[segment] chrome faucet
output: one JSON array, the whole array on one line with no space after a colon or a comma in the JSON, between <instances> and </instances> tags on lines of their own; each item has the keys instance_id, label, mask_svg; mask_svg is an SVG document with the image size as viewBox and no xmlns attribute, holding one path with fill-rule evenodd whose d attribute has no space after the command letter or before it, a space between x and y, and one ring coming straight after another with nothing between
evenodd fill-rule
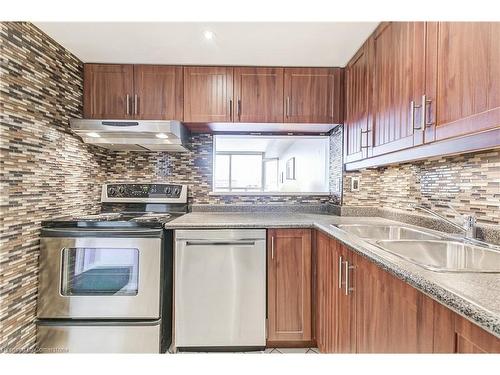
<instances>
[{"instance_id":1,"label":"chrome faucet","mask_svg":"<svg viewBox=\"0 0 500 375\"><path fill-rule=\"evenodd\" d=\"M418 210L426 212L434 216L463 231L464 237L470 239L476 239L477 235L476 218L472 215L464 215L460 213L454 208L450 205L446 203L446 207L450 208L456 214L464 219L464 221L461 225L424 206L420 205L413 205L412 207Z\"/></svg>"}]
</instances>

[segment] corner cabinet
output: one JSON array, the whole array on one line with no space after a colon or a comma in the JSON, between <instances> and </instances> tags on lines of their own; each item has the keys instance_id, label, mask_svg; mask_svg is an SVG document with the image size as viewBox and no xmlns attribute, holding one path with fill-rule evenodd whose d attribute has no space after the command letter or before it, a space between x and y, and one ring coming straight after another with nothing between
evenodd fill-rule
<instances>
[{"instance_id":1,"label":"corner cabinet","mask_svg":"<svg viewBox=\"0 0 500 375\"><path fill-rule=\"evenodd\" d=\"M372 95L372 73L371 69L372 51L372 41L370 38L361 48L346 66L345 73L345 112L344 135L344 163L353 162L368 157L368 150L371 145L369 134L371 131L371 120L370 115Z\"/></svg>"},{"instance_id":2,"label":"corner cabinet","mask_svg":"<svg viewBox=\"0 0 500 375\"><path fill-rule=\"evenodd\" d=\"M107 119L148 119L152 120L163 119L167 120L172 119L182 120L182 68L178 67L158 65L126 65L104 64L84 64L84 118Z\"/></svg>"},{"instance_id":3,"label":"corner cabinet","mask_svg":"<svg viewBox=\"0 0 500 375\"><path fill-rule=\"evenodd\" d=\"M290 123L342 123L343 119L343 69L339 68L285 68L284 73L284 102L285 122Z\"/></svg>"},{"instance_id":4,"label":"corner cabinet","mask_svg":"<svg viewBox=\"0 0 500 375\"><path fill-rule=\"evenodd\" d=\"M282 345L302 347L306 347L310 345L313 339L312 330L312 258L311 229L268 229L268 254L267 258L268 276L268 346L273 347Z\"/></svg>"}]
</instances>

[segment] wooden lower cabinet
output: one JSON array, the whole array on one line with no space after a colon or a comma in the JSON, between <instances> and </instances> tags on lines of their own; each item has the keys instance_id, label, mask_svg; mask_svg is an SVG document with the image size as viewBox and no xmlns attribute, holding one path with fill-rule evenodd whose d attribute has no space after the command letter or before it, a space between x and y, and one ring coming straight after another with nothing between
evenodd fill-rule
<instances>
[{"instance_id":1,"label":"wooden lower cabinet","mask_svg":"<svg viewBox=\"0 0 500 375\"><path fill-rule=\"evenodd\" d=\"M356 299L356 345L358 353L431 353L433 349L433 303L430 299L406 283L398 279L375 264L358 255L353 254L353 263L355 264L353 293Z\"/></svg>"},{"instance_id":2,"label":"wooden lower cabinet","mask_svg":"<svg viewBox=\"0 0 500 375\"><path fill-rule=\"evenodd\" d=\"M313 343L312 326L312 247L311 239L312 231L308 229L268 229L268 254L267 258L268 276L268 341L267 346L288 346L307 347Z\"/></svg>"},{"instance_id":3,"label":"wooden lower cabinet","mask_svg":"<svg viewBox=\"0 0 500 375\"><path fill-rule=\"evenodd\" d=\"M317 231L315 244L317 259L316 286L316 341L321 353L345 353L349 352L366 353L500 353L500 340L476 325L420 292L367 259L353 252L340 242Z\"/></svg>"}]
</instances>

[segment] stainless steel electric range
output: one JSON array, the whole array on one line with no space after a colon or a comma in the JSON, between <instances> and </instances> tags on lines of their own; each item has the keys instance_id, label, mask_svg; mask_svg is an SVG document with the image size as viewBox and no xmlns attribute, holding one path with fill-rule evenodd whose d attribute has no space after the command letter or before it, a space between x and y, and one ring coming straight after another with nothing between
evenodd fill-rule
<instances>
[{"instance_id":1,"label":"stainless steel electric range","mask_svg":"<svg viewBox=\"0 0 500 375\"><path fill-rule=\"evenodd\" d=\"M46 221L42 223L39 286L37 310L37 344L41 352L143 352L156 353L166 351L171 344L172 320L173 244L171 231L164 230L163 224L187 212L187 186L157 183L133 184L104 184L101 199L101 214Z\"/></svg>"}]
</instances>

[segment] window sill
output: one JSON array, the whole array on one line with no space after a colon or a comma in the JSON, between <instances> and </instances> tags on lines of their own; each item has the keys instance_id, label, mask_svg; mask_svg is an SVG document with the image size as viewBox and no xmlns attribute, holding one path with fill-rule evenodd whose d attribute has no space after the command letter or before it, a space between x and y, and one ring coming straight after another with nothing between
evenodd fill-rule
<instances>
[{"instance_id":1,"label":"window sill","mask_svg":"<svg viewBox=\"0 0 500 375\"><path fill-rule=\"evenodd\" d=\"M209 192L209 196L328 196L332 194L329 192Z\"/></svg>"}]
</instances>

